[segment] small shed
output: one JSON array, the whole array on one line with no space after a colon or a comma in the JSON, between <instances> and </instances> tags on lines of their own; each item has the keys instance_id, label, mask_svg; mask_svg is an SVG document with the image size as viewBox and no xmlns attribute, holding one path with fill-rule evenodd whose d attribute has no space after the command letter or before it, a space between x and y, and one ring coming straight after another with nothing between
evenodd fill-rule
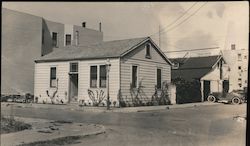
<instances>
[{"instance_id":1,"label":"small shed","mask_svg":"<svg viewBox=\"0 0 250 146\"><path fill-rule=\"evenodd\" d=\"M161 88L164 82L171 83L171 63L169 60L160 49L153 41L150 37L144 37L142 38L138 38L122 40L109 41L87 46L70 46L62 48L58 48L50 54L41 57L35 60L35 81L34 94L38 102L51 103L75 103L80 102L89 105L106 105L108 87L110 99L112 105L117 106L123 101L131 103L137 98L141 101L144 102L150 101L152 96L155 92L155 86L159 89Z\"/></svg>"},{"instance_id":2,"label":"small shed","mask_svg":"<svg viewBox=\"0 0 250 146\"><path fill-rule=\"evenodd\" d=\"M221 55L217 55L213 56L196 57L184 58L175 58L169 59L175 64L173 68L172 67L171 77L172 81L176 81L180 79L186 83L191 83L187 88L191 86L195 89L187 89L188 94L190 94L190 98L195 98L200 100L201 101L205 101L209 93L214 92L224 92L222 91L228 92L229 87L228 70L228 66L225 61ZM191 100L186 102L192 102L192 99L189 99ZM178 93L178 87L176 93L177 95ZM185 95L181 95L184 96L188 96L187 94Z\"/></svg>"}]
</instances>

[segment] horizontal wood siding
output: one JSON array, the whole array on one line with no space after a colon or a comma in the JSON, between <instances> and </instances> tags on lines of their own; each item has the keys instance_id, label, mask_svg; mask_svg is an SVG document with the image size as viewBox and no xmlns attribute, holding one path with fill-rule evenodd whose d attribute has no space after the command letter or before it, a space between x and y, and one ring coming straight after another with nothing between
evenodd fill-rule
<instances>
[{"instance_id":1,"label":"horizontal wood siding","mask_svg":"<svg viewBox=\"0 0 250 146\"><path fill-rule=\"evenodd\" d=\"M51 63L36 63L35 68L35 96L39 98L39 102L47 101L48 103L52 100L47 96L46 91L47 89L52 96L54 90L56 89L54 88L50 88L50 67L55 66L57 67L57 78L59 78L58 87L58 92L56 96L59 101L62 100L66 103L68 102L69 86L69 66L70 62L55 62ZM86 103L91 102L88 95L88 89L90 89L90 66L93 65L104 65L107 61L103 59L104 60L94 60L88 61L90 60L79 61L78 76L78 100L84 100ZM110 72L110 98L112 102L117 100L117 96L119 88L120 83L119 82L119 59L111 59L110 61L111 65ZM98 88L94 88L96 89L91 89L95 94L95 90L101 90ZM106 96L106 88L101 89L104 90Z\"/></svg>"},{"instance_id":2,"label":"horizontal wood siding","mask_svg":"<svg viewBox=\"0 0 250 146\"><path fill-rule=\"evenodd\" d=\"M151 98L155 91L155 86L157 81L156 77L157 68L163 69L162 70L162 82L166 81L169 83L171 80L171 67L160 55L155 49L152 44L151 51L151 58L149 59L145 57L146 53L145 44L144 44L132 52L121 59L121 97L127 101L131 101L130 84L132 81L132 65L138 65L139 69L138 76L138 81L141 81L143 86L142 91L140 98L143 100L151 100Z\"/></svg>"},{"instance_id":3,"label":"horizontal wood siding","mask_svg":"<svg viewBox=\"0 0 250 146\"><path fill-rule=\"evenodd\" d=\"M47 96L46 90L48 90L51 96L56 89L50 87L50 67L56 67L56 76L59 80L58 81L58 91L56 95L56 99L60 101L61 100L64 102L68 102L67 94L66 96L65 93L66 91L68 95L68 78L69 66L68 62L56 62L52 63L36 63L35 66L35 74L34 93L35 97L38 97L38 100L40 103L44 101L47 103L51 103L51 99Z\"/></svg>"},{"instance_id":4,"label":"horizontal wood siding","mask_svg":"<svg viewBox=\"0 0 250 146\"><path fill-rule=\"evenodd\" d=\"M103 65L106 63L106 59L102 59L98 60L91 60L81 61L79 65L79 87L78 94L79 100L83 100L87 103L91 102L90 98L89 100L88 89L91 89L96 95L96 90L98 91L103 90L105 93L105 95L107 98L106 93L107 95L106 88L90 88L90 66L93 65ZM110 99L113 103L113 101L117 101L117 96L119 88L119 59L110 59L111 66L110 69L109 90L110 95ZM103 101L106 105L106 97L105 100ZM99 70L98 71L99 73Z\"/></svg>"}]
</instances>

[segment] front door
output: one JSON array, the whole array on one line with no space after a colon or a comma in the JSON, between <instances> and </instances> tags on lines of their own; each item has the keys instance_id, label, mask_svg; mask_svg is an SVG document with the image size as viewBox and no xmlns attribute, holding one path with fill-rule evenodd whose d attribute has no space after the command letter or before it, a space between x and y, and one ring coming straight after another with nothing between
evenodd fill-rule
<instances>
[{"instance_id":1,"label":"front door","mask_svg":"<svg viewBox=\"0 0 250 146\"><path fill-rule=\"evenodd\" d=\"M72 103L77 102L78 96L78 74L70 74L69 77L70 77L70 81L69 86L70 84L69 89L69 101Z\"/></svg>"},{"instance_id":2,"label":"front door","mask_svg":"<svg viewBox=\"0 0 250 146\"><path fill-rule=\"evenodd\" d=\"M229 81L228 80L224 80L223 83L223 92L228 93L229 89Z\"/></svg>"},{"instance_id":3,"label":"front door","mask_svg":"<svg viewBox=\"0 0 250 146\"><path fill-rule=\"evenodd\" d=\"M204 101L206 101L208 96L210 93L210 81L204 80L204 90L203 88Z\"/></svg>"}]
</instances>

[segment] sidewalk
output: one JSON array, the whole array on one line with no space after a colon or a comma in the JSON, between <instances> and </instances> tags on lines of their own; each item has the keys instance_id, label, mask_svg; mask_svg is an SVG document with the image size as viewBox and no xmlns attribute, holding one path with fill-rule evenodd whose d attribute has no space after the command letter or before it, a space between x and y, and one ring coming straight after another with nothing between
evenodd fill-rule
<instances>
[{"instance_id":1,"label":"sidewalk","mask_svg":"<svg viewBox=\"0 0 250 146\"><path fill-rule=\"evenodd\" d=\"M27 103L29 104L23 103L2 102L1 105L2 107L13 104L14 107L23 108L40 108L53 109L78 111L89 112L121 112L125 113L132 112L142 112L160 110L172 109L181 108L185 108L199 106L208 106L222 104L220 103L201 102L196 103L178 104L172 105L168 105L150 106L132 107L127 107L121 108L113 107L109 110L108 111L106 107L99 107L85 106L81 107L77 104L56 105L50 104L33 104Z\"/></svg>"},{"instance_id":2,"label":"sidewalk","mask_svg":"<svg viewBox=\"0 0 250 146\"><path fill-rule=\"evenodd\" d=\"M22 144L26 144L35 142L40 141L44 141L67 137L70 136L83 136L100 134L105 132L105 128L101 125L90 124L78 123L73 123L65 121L55 121L42 119L24 118L19 117L15 117L15 119L32 125L32 129L30 130L25 130L17 132L5 134L1 134L1 146L14 146Z\"/></svg>"}]
</instances>

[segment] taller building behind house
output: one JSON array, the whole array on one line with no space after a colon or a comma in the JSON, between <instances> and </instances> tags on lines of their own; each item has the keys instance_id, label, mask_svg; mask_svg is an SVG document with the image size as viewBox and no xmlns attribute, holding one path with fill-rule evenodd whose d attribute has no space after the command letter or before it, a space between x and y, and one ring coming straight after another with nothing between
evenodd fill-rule
<instances>
[{"instance_id":1,"label":"taller building behind house","mask_svg":"<svg viewBox=\"0 0 250 146\"><path fill-rule=\"evenodd\" d=\"M25 13L2 8L2 57L1 55L2 60L2 64L1 89L1 94L14 94L33 93L34 79L34 59L41 56L51 53L54 49L60 48L64 46L75 45L83 46L98 43L103 41L103 32L101 32L101 25L99 30L95 30L86 28L86 22L82 22L82 26L70 25L60 23L47 20L41 17L40 17Z\"/></svg>"},{"instance_id":2,"label":"taller building behind house","mask_svg":"<svg viewBox=\"0 0 250 146\"><path fill-rule=\"evenodd\" d=\"M248 85L248 63L249 59L248 51L247 49L243 49L237 48L235 44L232 44L230 49L226 50L223 50L223 55L230 68L229 80L230 86L230 91L235 90L244 90Z\"/></svg>"}]
</instances>

